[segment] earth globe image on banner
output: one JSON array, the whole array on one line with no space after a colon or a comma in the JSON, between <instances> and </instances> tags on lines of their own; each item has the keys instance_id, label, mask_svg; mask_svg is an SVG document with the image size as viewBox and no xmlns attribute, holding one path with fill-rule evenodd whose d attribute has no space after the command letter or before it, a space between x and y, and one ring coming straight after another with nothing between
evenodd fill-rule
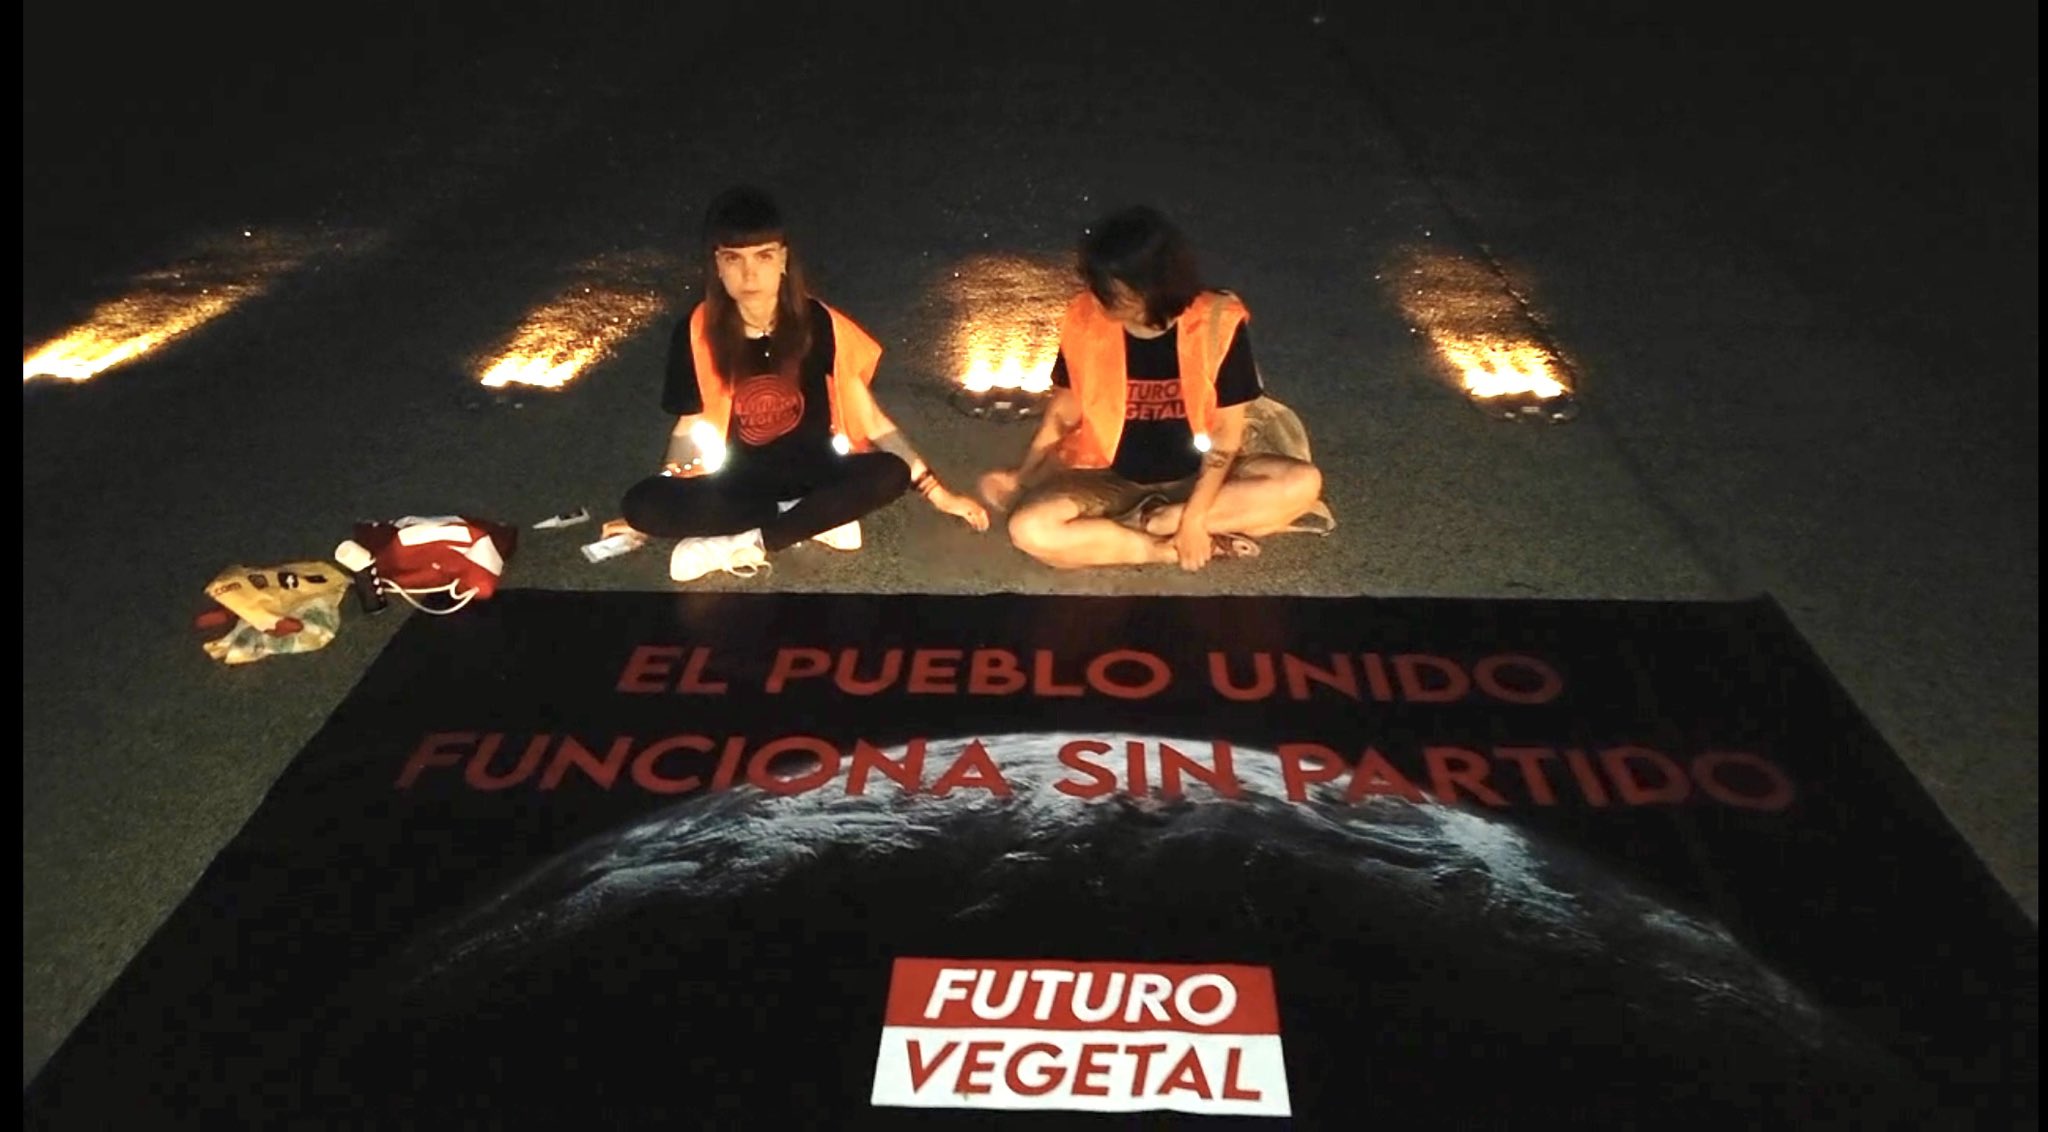
<instances>
[{"instance_id":1,"label":"earth globe image on banner","mask_svg":"<svg viewBox=\"0 0 2048 1132\"><path fill-rule=\"evenodd\" d=\"M1901 1055L1773 969L1726 924L1671 899L1626 870L1496 814L1380 796L1347 805L1340 783L1290 784L1273 752L1236 747L1230 790L1184 780L1174 800L1092 788L1061 750L1082 736L1039 732L929 741L920 792L881 779L781 794L742 783L680 798L576 845L423 931L395 959L362 978L330 1031L326 1095L354 1091L417 1113L512 1112L586 1112L593 1096L622 1114L695 1113L722 1094L757 1121L833 1116L837 1126L891 1126L888 1111L864 1109L892 957L963 956L1263 964L1272 969L1295 1115L1353 1113L1382 1127L1495 1127L1541 1112L1678 1127L1850 1126L1924 1109L1926 1088ZM937 797L933 779L976 742L1000 768L1000 791L955 774L959 787ZM1094 744L1090 757L1123 772L1121 742ZM776 765L791 780L821 770L791 756ZM1208 741L1158 741L1206 758Z\"/></svg>"}]
</instances>

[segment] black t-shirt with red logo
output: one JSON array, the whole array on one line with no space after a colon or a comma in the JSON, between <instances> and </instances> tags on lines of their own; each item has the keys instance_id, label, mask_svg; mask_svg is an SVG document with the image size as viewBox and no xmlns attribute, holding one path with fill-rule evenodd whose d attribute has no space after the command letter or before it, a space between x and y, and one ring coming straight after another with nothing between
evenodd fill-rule
<instances>
[{"instance_id":1,"label":"black t-shirt with red logo","mask_svg":"<svg viewBox=\"0 0 2048 1132\"><path fill-rule=\"evenodd\" d=\"M1124 426L1111 466L1117 474L1133 482L1149 484L1178 480L1199 472L1200 459L1187 418L1179 380L1178 324L1159 337L1147 339L1125 333L1126 371L1129 385ZM1217 380L1217 404L1219 408L1251 402L1263 393L1249 338L1249 326L1240 323L1221 364ZM1050 380L1060 388L1072 388L1063 354L1055 362Z\"/></svg>"},{"instance_id":2,"label":"black t-shirt with red logo","mask_svg":"<svg viewBox=\"0 0 2048 1132\"><path fill-rule=\"evenodd\" d=\"M727 435L727 468L758 465L808 467L821 457L833 455L828 381L835 350L832 322L823 305L811 301L811 345L792 382L780 375L771 339L753 339L745 375L735 375L732 386L733 412ZM661 404L667 412L680 416L704 411L690 340L689 319L680 320L672 334Z\"/></svg>"}]
</instances>

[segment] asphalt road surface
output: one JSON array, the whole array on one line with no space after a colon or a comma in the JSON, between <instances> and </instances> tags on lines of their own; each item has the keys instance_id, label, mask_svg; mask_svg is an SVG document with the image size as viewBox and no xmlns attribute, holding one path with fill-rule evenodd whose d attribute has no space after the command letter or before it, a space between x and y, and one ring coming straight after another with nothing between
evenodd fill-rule
<instances>
[{"instance_id":1,"label":"asphalt road surface","mask_svg":"<svg viewBox=\"0 0 2048 1132\"><path fill-rule=\"evenodd\" d=\"M1508 17L1490 5L1431 5L1428 16L1294 2L1253 5L649 5L597 15L471 15L452 6L127 15L33 4L24 12L24 354L139 293L219 299L205 324L87 382L25 381L23 479L24 1086L187 890L403 619L354 615L327 650L227 670L204 657L189 623L222 568L327 556L356 519L465 512L523 524L582 504L602 518L662 453L658 384L669 324L693 301L695 221L713 192L749 180L783 197L820 292L884 341L881 399L956 484L1021 450L1030 426L969 419L948 405L981 325L1011 317L1026 353L1080 227L1112 205L1147 201L1183 222L1212 278L1248 299L1267 385L1308 420L1338 529L1272 540L1257 563L1059 575L908 500L870 519L859 555L796 548L764 579L709 578L696 586L820 591L1261 593L1626 598L1775 597L2027 913L2037 917L2038 426L2036 13L2020 4L1889 17L1711 6L1649 18L1584 3ZM1570 424L1505 423L1474 411L1434 343L1464 320L1519 333L1556 351L1583 410ZM532 312L582 294L630 327L563 392L484 395L476 378ZM650 549L593 567L576 552L591 528L527 533L507 583L551 589L666 589L665 554Z\"/></svg>"}]
</instances>

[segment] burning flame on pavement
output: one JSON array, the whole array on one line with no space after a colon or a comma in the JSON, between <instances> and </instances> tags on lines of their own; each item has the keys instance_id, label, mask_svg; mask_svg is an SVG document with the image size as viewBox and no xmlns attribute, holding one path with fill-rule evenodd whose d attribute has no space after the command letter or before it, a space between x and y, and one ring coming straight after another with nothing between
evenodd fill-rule
<instances>
[{"instance_id":1,"label":"burning flame on pavement","mask_svg":"<svg viewBox=\"0 0 2048 1132\"><path fill-rule=\"evenodd\" d=\"M295 268L328 242L341 249L351 242L299 234L247 230L203 244L193 255L172 266L136 277L132 292L98 305L87 321L24 355L24 383L39 377L80 383L143 355L210 322L268 289L275 278Z\"/></svg>"},{"instance_id":2,"label":"burning flame on pavement","mask_svg":"<svg viewBox=\"0 0 2048 1132\"><path fill-rule=\"evenodd\" d=\"M1426 334L1440 357L1456 372L1465 394L1480 401L1508 397L1558 398L1569 392L1559 360L1540 342L1528 315L1494 268L1432 249L1410 253L1404 264L1389 274L1404 314L1416 329Z\"/></svg>"},{"instance_id":3,"label":"burning flame on pavement","mask_svg":"<svg viewBox=\"0 0 2048 1132\"><path fill-rule=\"evenodd\" d=\"M1528 394L1545 399L1561 396L1567 388L1553 376L1551 358L1547 351L1533 345L1478 341L1463 341L1447 336L1437 336L1434 343L1439 352L1460 373L1465 390L1473 397L1492 398L1518 394Z\"/></svg>"},{"instance_id":4,"label":"burning flame on pavement","mask_svg":"<svg viewBox=\"0 0 2048 1132\"><path fill-rule=\"evenodd\" d=\"M530 314L486 368L479 381L487 388L517 385L560 389L653 319L664 308L659 294L597 287L585 287Z\"/></svg>"},{"instance_id":5,"label":"burning flame on pavement","mask_svg":"<svg viewBox=\"0 0 2048 1132\"><path fill-rule=\"evenodd\" d=\"M198 294L181 294L174 291L141 291L101 304L86 323L33 351L23 362L24 383L40 376L79 383L132 359L217 318L262 289L256 285L203 288Z\"/></svg>"},{"instance_id":6,"label":"burning flame on pavement","mask_svg":"<svg viewBox=\"0 0 2048 1132\"><path fill-rule=\"evenodd\" d=\"M969 391L980 393L998 389L1015 389L1026 392L1038 393L1050 389L1050 369L1053 358L1037 350L1023 354L1004 343L983 343L972 351L962 383Z\"/></svg>"},{"instance_id":7,"label":"burning flame on pavement","mask_svg":"<svg viewBox=\"0 0 2048 1132\"><path fill-rule=\"evenodd\" d=\"M944 289L952 309L949 350L961 386L973 394L1010 389L1036 394L1050 389L1050 371L1055 357L1060 316L1075 287L1070 270L1062 263L1011 254L987 254L970 257L953 272Z\"/></svg>"},{"instance_id":8,"label":"burning flame on pavement","mask_svg":"<svg viewBox=\"0 0 2048 1132\"><path fill-rule=\"evenodd\" d=\"M645 256L587 264L584 271L601 276L599 280L578 285L562 296L531 313L483 368L479 383L490 389L516 385L552 389L561 389L661 314L666 305L658 287L637 280L664 266L657 258ZM634 277L621 281L622 272Z\"/></svg>"}]
</instances>

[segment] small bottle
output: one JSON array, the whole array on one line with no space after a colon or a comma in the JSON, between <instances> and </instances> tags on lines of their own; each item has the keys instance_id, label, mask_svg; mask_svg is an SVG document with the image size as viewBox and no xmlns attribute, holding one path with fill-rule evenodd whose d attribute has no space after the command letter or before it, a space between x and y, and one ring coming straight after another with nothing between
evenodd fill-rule
<instances>
[{"instance_id":1,"label":"small bottle","mask_svg":"<svg viewBox=\"0 0 2048 1132\"><path fill-rule=\"evenodd\" d=\"M381 613L387 606L388 602L378 587L375 566L367 566L353 573L353 588L363 612L367 614Z\"/></svg>"},{"instance_id":2,"label":"small bottle","mask_svg":"<svg viewBox=\"0 0 2048 1132\"><path fill-rule=\"evenodd\" d=\"M347 540L337 546L334 560L351 573L354 591L365 614L379 613L387 607L387 600L379 589L374 556L364 547L352 540Z\"/></svg>"}]
</instances>

